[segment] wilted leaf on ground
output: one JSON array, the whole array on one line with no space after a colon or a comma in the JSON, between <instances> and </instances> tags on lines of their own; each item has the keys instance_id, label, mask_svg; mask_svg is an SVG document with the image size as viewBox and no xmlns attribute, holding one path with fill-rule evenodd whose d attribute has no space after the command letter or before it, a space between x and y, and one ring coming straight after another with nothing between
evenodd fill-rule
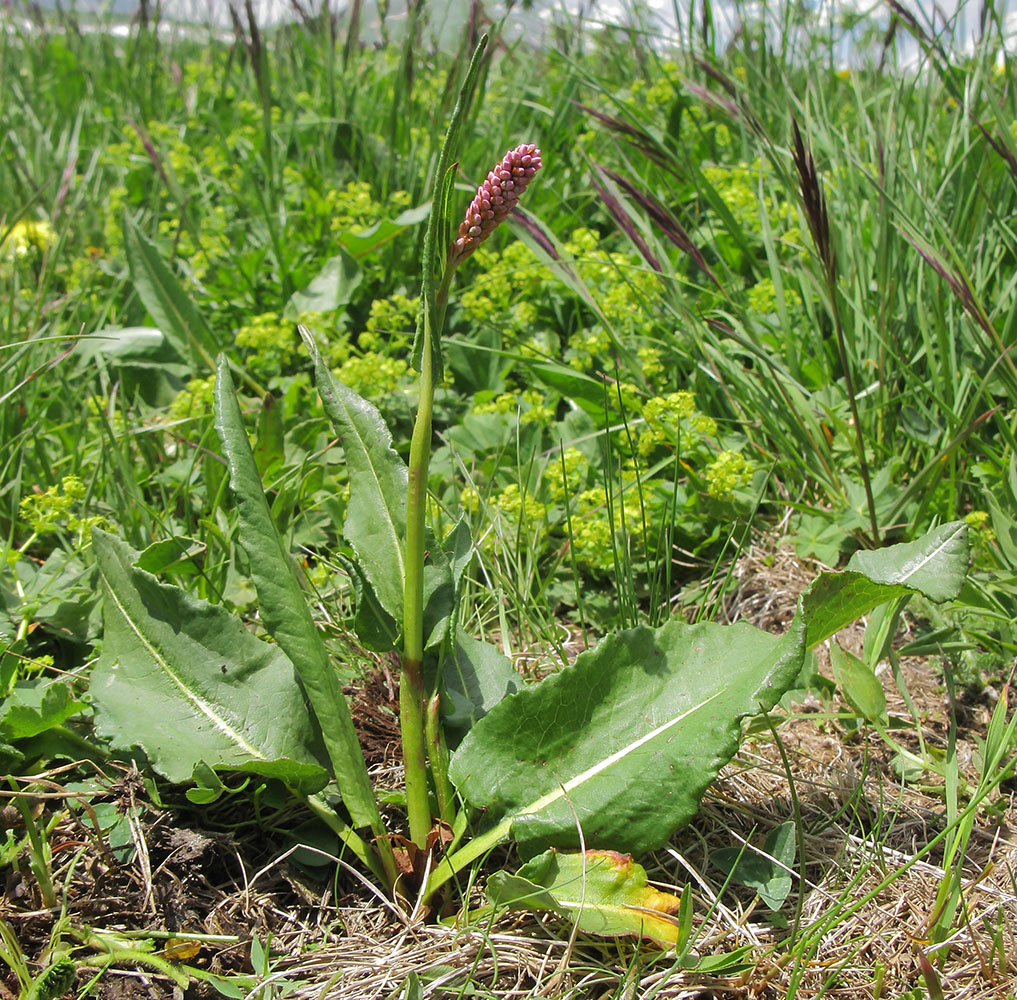
<instances>
[{"instance_id":1,"label":"wilted leaf on ground","mask_svg":"<svg viewBox=\"0 0 1017 1000\"><path fill-rule=\"evenodd\" d=\"M652 940L665 947L674 946L678 940L680 900L677 896L662 892L648 885L645 869L629 856L612 851L592 850L582 853L560 853L552 849L529 861L514 875L499 871L488 879L487 897L495 908L553 910L577 922L581 930L593 934L609 936L634 935Z\"/></svg>"}]
</instances>

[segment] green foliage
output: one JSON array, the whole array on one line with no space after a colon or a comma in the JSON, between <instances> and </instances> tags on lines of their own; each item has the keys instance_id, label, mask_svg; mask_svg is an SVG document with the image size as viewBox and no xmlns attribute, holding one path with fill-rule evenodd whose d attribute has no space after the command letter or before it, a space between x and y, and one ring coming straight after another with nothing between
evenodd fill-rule
<instances>
[{"instance_id":1,"label":"green foliage","mask_svg":"<svg viewBox=\"0 0 1017 1000\"><path fill-rule=\"evenodd\" d=\"M572 50L491 47L462 98L446 145L441 137L467 66L406 37L405 50L349 46L342 59L306 25L267 36L258 70L226 42L165 41L136 24L124 42L76 30L37 39L12 28L2 44L0 121L16 152L0 164L0 467L0 753L12 772L55 759L134 755L207 805L226 790L217 770L243 769L307 797L335 778L343 801L305 800L381 882L394 883L391 848L341 689L359 657L317 627L318 608L361 648L391 651L406 631L409 467L424 472L411 582L420 583L421 684L440 699L440 723L427 731L432 790L457 839L422 891L432 895L497 842L514 837L532 862L501 886L538 886L558 913L575 912L576 856L544 854L549 846L585 846L641 851L668 840L739 745L746 719L770 710L802 680L806 651L860 615L872 615L861 658L833 647L834 677L852 712L878 731L914 778L933 773L947 782L948 860L963 857L975 810L1012 771L1013 728L1004 698L978 751L984 772L975 788L959 781L955 744L939 755L896 743L877 665L887 658L899 682L892 634L909 599L931 623L909 651L941 658L947 678L973 687L1013 659L1017 613L1017 444L1013 435L1015 283L1012 84L994 69L993 37L971 62L907 77L863 65L844 74L776 51L751 21L726 53L683 52L669 63L648 46L634 63L604 37ZM708 622L712 606L688 595L722 589L732 551L785 519L798 553L846 570L817 576L784 636ZM525 137L541 144L547 167L525 200L526 224L511 223L464 264L451 298L441 245L493 153ZM522 681L508 654L538 638L559 645L562 619L607 638L539 684ZM782 873L717 854L731 876L779 907L790 885ZM941 884L935 939L945 941L961 911L961 881L950 871ZM418 383L413 370L429 339L436 384ZM814 173L811 197L793 139L799 128ZM415 456L408 456L414 413L429 410ZM786 839L762 849L789 865ZM454 817L449 772L466 804ZM45 844L32 857L45 878ZM433 819L424 779L424 828Z\"/></svg>"}]
</instances>

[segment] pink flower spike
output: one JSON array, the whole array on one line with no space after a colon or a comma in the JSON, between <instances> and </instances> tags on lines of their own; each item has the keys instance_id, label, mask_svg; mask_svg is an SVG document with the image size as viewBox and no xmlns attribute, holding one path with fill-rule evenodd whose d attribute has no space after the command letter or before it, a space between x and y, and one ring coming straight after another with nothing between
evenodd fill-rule
<instances>
[{"instance_id":1,"label":"pink flower spike","mask_svg":"<svg viewBox=\"0 0 1017 1000\"><path fill-rule=\"evenodd\" d=\"M524 143L507 152L488 174L468 208L458 231L458 236L449 249L449 265L454 267L476 250L515 207L530 181L542 165L540 150L536 145Z\"/></svg>"}]
</instances>

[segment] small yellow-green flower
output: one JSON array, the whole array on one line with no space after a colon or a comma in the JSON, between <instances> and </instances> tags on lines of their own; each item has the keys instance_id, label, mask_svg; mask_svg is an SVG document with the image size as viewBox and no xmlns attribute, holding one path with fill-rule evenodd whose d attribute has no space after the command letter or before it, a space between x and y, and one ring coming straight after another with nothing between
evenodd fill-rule
<instances>
[{"instance_id":1,"label":"small yellow-green flower","mask_svg":"<svg viewBox=\"0 0 1017 1000\"><path fill-rule=\"evenodd\" d=\"M705 471L706 487L709 494L718 499L728 499L737 488L747 486L751 481L754 470L753 465L740 453L726 450L719 453L707 467Z\"/></svg>"},{"instance_id":2,"label":"small yellow-green flower","mask_svg":"<svg viewBox=\"0 0 1017 1000\"><path fill-rule=\"evenodd\" d=\"M75 530L81 521L73 513L73 506L85 496L85 486L75 474L63 477L60 485L51 486L46 490L28 495L21 500L19 510L21 517L37 535L53 532L62 526Z\"/></svg>"},{"instance_id":3,"label":"small yellow-green flower","mask_svg":"<svg viewBox=\"0 0 1017 1000\"><path fill-rule=\"evenodd\" d=\"M395 391L409 370L406 361L400 358L390 358L374 352L367 352L363 356L351 358L344 362L335 374L339 380L353 390L366 398L375 398Z\"/></svg>"}]
</instances>

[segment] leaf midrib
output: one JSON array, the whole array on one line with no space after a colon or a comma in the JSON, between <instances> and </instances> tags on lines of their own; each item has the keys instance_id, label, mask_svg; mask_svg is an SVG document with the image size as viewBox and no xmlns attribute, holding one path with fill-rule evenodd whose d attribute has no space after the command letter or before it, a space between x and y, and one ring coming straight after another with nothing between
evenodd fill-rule
<instances>
[{"instance_id":1,"label":"leaf midrib","mask_svg":"<svg viewBox=\"0 0 1017 1000\"><path fill-rule=\"evenodd\" d=\"M216 729L256 760L267 761L267 757L249 742L224 719L214 711L208 703L195 695L174 671L161 652L154 646L137 626L104 572L103 577L109 595L128 626L170 680L194 707L213 723Z\"/></svg>"}]
</instances>

